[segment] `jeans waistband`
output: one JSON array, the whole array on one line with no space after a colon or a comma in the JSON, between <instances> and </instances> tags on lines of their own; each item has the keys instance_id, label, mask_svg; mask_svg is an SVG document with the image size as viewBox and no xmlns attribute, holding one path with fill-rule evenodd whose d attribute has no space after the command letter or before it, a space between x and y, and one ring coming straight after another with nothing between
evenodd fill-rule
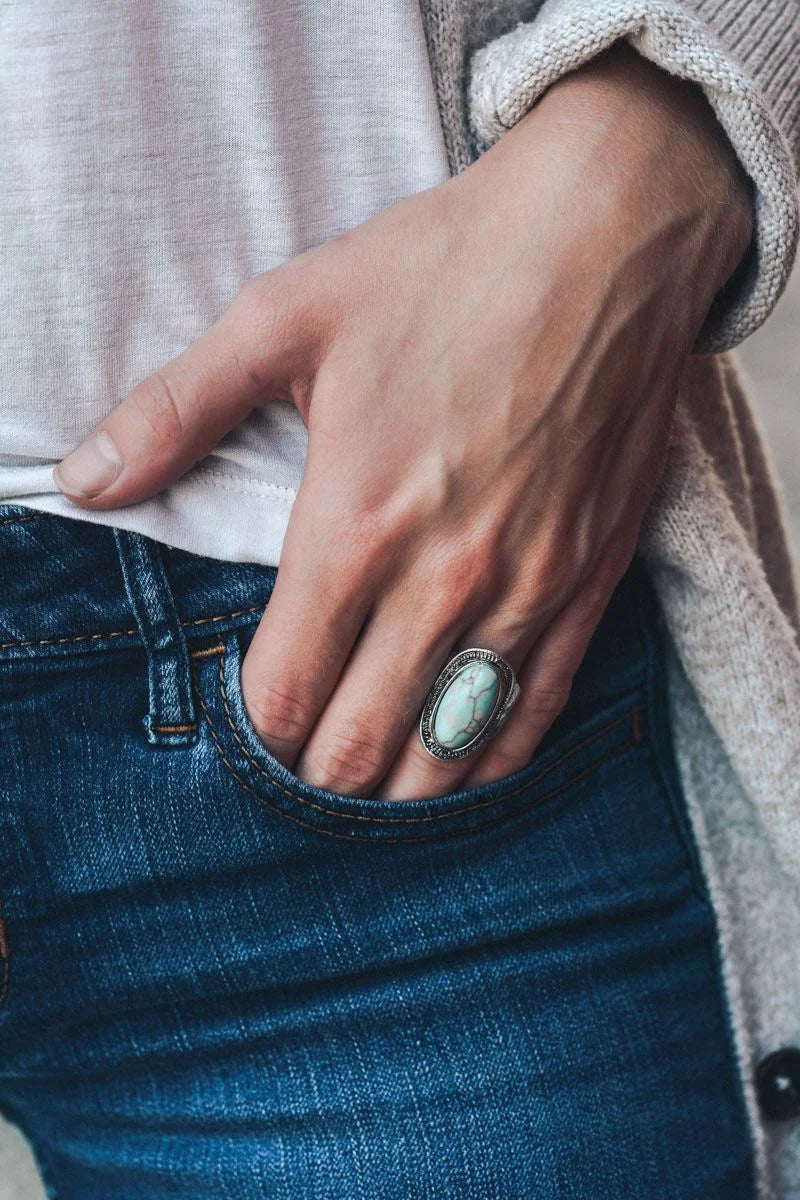
<instances>
[{"instance_id":1,"label":"jeans waistband","mask_svg":"<svg viewBox=\"0 0 800 1200\"><path fill-rule=\"evenodd\" d=\"M277 574L277 567L212 559L172 548L141 535L86 521L37 512L21 506L0 505L0 660L63 657L140 647L147 656L151 705L146 727L150 741L177 745L193 740L195 722L187 654L239 626L254 626L270 597ZM613 596L593 638L574 683L571 703L593 703L636 683L653 651L661 620L660 609L643 563L635 557Z\"/></svg>"},{"instance_id":2,"label":"jeans waistband","mask_svg":"<svg viewBox=\"0 0 800 1200\"><path fill-rule=\"evenodd\" d=\"M273 590L276 567L221 562L180 551L133 532L41 513L19 506L0 506L0 659L60 657L138 646L146 652L150 709L143 721L149 742L156 745L186 745L195 740L197 727L189 660L189 644L257 619Z\"/></svg>"},{"instance_id":3,"label":"jeans waistband","mask_svg":"<svg viewBox=\"0 0 800 1200\"><path fill-rule=\"evenodd\" d=\"M139 643L143 637L136 621L122 566L120 530L81 520L40 513L18 506L4 505L0 509L0 654L4 657L38 657L100 650ZM158 561L164 572L184 635L192 640L236 625L264 607L274 586L277 568L270 566L229 562L197 556L156 542L137 533L123 539L129 548L146 546L131 574L145 589Z\"/></svg>"}]
</instances>

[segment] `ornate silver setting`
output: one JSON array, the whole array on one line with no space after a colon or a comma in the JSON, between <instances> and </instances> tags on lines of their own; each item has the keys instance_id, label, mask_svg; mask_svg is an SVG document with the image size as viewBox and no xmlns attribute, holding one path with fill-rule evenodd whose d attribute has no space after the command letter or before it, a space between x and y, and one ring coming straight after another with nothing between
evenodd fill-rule
<instances>
[{"instance_id":1,"label":"ornate silver setting","mask_svg":"<svg viewBox=\"0 0 800 1200\"><path fill-rule=\"evenodd\" d=\"M519 695L520 689L511 665L498 654L486 648L472 647L459 652L446 663L429 692L419 721L419 734L425 749L434 757L440 760L451 760L466 757L490 740L497 734ZM499 676L498 694L492 711L484 726L471 741L456 749L443 746L433 733L438 705L451 680L468 664L473 662L489 662L496 668Z\"/></svg>"}]
</instances>

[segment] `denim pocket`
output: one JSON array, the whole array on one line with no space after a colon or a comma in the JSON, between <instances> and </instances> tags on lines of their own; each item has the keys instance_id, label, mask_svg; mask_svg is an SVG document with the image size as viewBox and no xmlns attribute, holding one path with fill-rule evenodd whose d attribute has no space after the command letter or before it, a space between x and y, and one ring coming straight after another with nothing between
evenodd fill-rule
<instances>
[{"instance_id":1,"label":"denim pocket","mask_svg":"<svg viewBox=\"0 0 800 1200\"><path fill-rule=\"evenodd\" d=\"M498 780L434 797L397 801L347 796L306 783L283 765L264 745L248 717L241 692L242 645L235 631L222 640L217 651L195 662L195 681L207 731L229 775L250 795L284 816L315 832L356 840L427 841L484 827L564 795L614 756L641 743L646 736L642 693L629 690L592 711L582 710L577 721L566 711L523 768Z\"/></svg>"}]
</instances>

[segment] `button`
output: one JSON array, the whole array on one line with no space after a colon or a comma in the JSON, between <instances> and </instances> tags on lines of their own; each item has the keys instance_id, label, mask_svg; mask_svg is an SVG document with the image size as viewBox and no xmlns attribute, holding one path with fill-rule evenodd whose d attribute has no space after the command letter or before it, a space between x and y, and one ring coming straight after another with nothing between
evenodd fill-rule
<instances>
[{"instance_id":1,"label":"button","mask_svg":"<svg viewBox=\"0 0 800 1200\"><path fill-rule=\"evenodd\" d=\"M781 1121L800 1116L800 1049L793 1047L784 1047L769 1054L759 1063L756 1072L756 1089L760 1106L764 1115L771 1120Z\"/></svg>"}]
</instances>

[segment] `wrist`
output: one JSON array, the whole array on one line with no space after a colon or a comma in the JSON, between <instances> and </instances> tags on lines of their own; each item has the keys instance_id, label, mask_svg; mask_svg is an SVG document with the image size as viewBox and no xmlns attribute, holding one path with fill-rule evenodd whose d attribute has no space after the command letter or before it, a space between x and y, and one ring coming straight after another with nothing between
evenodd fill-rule
<instances>
[{"instance_id":1,"label":"wrist","mask_svg":"<svg viewBox=\"0 0 800 1200\"><path fill-rule=\"evenodd\" d=\"M706 224L714 230L716 245L721 256L719 286L723 285L738 265L752 238L753 215L750 183L725 132L699 85L672 75L634 50L627 42L619 41L603 54L558 80L542 98L542 105L561 108L566 119L590 124L605 141L617 145L624 190L640 191L643 203L651 203L654 194L660 193L666 206L674 204L702 215ZM650 178L640 175L644 164L651 169Z\"/></svg>"},{"instance_id":2,"label":"wrist","mask_svg":"<svg viewBox=\"0 0 800 1200\"><path fill-rule=\"evenodd\" d=\"M503 191L503 220L540 218L543 201L560 211L577 213L572 221L577 237L593 245L592 252L619 247L623 253L660 227L665 254L680 260L701 322L712 300L734 272L751 242L754 218L750 184L725 133L699 86L665 72L622 41L552 84L535 106L470 169L484 171L488 186Z\"/></svg>"}]
</instances>

